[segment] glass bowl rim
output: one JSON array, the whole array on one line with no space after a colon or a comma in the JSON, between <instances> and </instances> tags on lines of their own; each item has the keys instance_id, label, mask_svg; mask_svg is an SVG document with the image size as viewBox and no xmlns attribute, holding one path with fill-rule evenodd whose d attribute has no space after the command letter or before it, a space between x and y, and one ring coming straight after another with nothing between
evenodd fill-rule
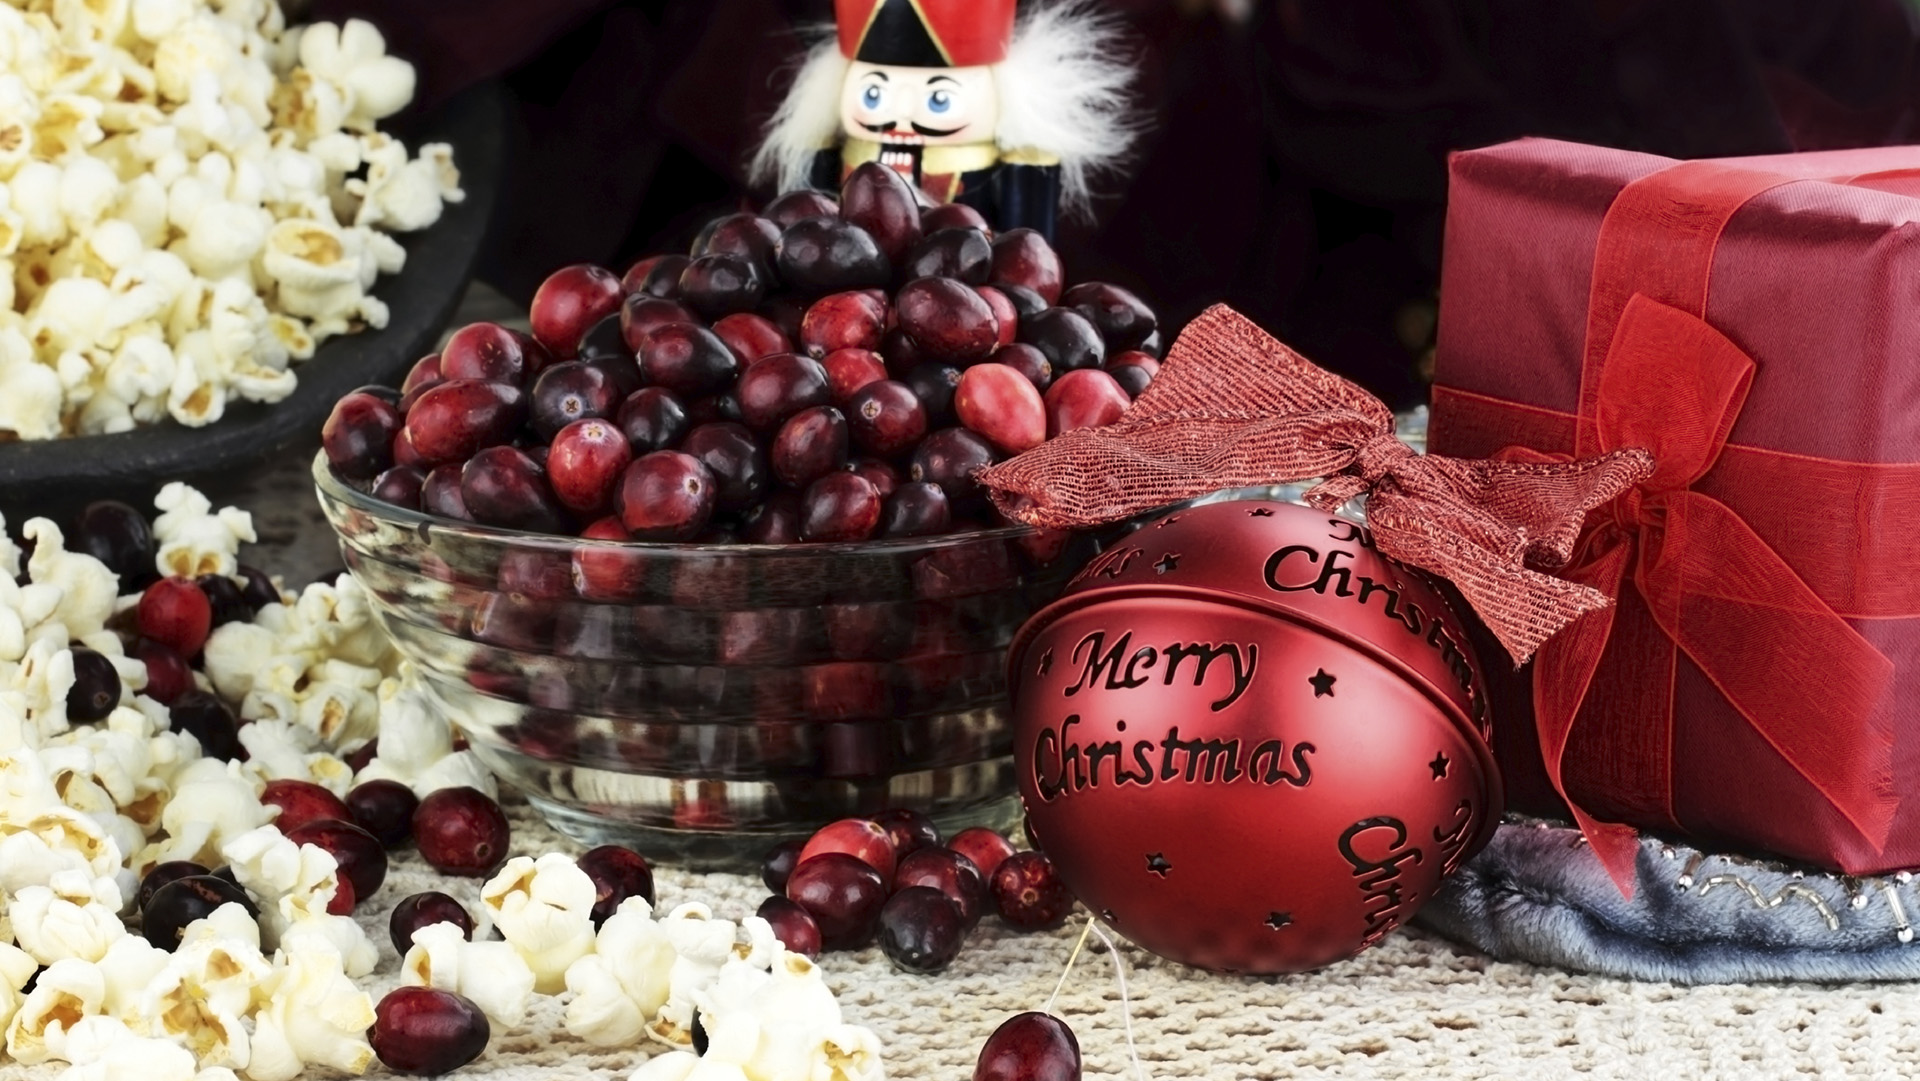
<instances>
[{"instance_id":1,"label":"glass bowl rim","mask_svg":"<svg viewBox=\"0 0 1920 1081\"><path fill-rule=\"evenodd\" d=\"M905 555L984 543L1012 541L1040 533L1034 526L1018 525L931 536L852 542L791 544L700 544L683 542L613 541L534 532L449 519L388 504L354 488L334 475L323 450L316 451L311 473L320 496L415 533L425 528L507 546L526 548L565 548L569 551L583 546L660 554L729 556L753 558Z\"/></svg>"}]
</instances>

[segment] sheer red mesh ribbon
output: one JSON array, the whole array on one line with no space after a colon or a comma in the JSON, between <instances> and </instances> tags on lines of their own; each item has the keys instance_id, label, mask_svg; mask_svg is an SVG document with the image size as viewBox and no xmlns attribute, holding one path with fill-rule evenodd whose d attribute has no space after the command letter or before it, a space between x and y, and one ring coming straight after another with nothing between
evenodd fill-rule
<instances>
[{"instance_id":1,"label":"sheer red mesh ribbon","mask_svg":"<svg viewBox=\"0 0 1920 1081\"><path fill-rule=\"evenodd\" d=\"M1226 306L1215 306L1196 319L1175 343L1154 382L1116 425L1076 430L979 474L1007 515L1042 528L1073 528L1111 522L1222 489L1328 478L1308 493L1309 502L1329 511L1367 492L1369 522L1381 552L1452 580L1517 662L1523 662L1562 626L1612 603L1602 590L1540 572L1569 562L1586 514L1653 474L1653 459L1642 449L1616 449L1581 462L1470 461L1419 455L1394 437L1391 410L1359 387L1314 365Z\"/></svg>"}]
</instances>

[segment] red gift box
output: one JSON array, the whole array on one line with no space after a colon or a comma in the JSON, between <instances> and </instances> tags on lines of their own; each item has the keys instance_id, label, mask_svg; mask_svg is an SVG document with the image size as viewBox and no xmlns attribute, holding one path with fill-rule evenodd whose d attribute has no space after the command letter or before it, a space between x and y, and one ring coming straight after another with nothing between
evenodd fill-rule
<instances>
[{"instance_id":1,"label":"red gift box","mask_svg":"<svg viewBox=\"0 0 1920 1081\"><path fill-rule=\"evenodd\" d=\"M1869 875L1920 866L1920 149L1887 149L1691 162L1544 140L1523 140L1453 157L1430 448L1446 456L1552 458L1643 445L1660 461L1654 478L1590 518L1565 576L1616 595L1614 607L1582 618L1497 689L1496 737L1513 807L1546 811L1569 805L1617 880L1632 883L1632 827Z\"/></svg>"}]
</instances>

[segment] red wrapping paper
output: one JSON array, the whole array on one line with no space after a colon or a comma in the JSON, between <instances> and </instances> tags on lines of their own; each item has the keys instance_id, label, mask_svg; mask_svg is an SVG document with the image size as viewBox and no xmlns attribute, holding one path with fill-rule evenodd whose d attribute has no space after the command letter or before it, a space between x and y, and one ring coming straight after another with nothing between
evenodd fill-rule
<instances>
[{"instance_id":1,"label":"red wrapping paper","mask_svg":"<svg viewBox=\"0 0 1920 1081\"><path fill-rule=\"evenodd\" d=\"M1514 807L1552 811L1560 802L1549 765L1558 757L1561 790L1620 879L1622 824L1865 874L1920 867L1920 408L1920 150L1871 150L1734 160L1674 172L1667 158L1529 139L1454 157L1431 448L1460 457L1594 454L1627 437L1652 446L1667 475L1590 519L1574 580L1618 582L1618 604L1598 623L1577 625L1552 647L1563 652L1497 686L1496 741ZM1655 175L1709 179L1733 195L1718 208L1643 198ZM1584 668L1564 655L1590 648L1592 680L1577 694ZM1562 732L1552 719L1570 701L1578 705Z\"/></svg>"}]
</instances>

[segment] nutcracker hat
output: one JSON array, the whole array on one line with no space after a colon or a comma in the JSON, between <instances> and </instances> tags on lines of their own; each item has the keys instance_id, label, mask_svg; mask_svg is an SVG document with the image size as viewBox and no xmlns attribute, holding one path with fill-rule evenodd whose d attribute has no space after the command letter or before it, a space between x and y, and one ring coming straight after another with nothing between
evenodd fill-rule
<instances>
[{"instance_id":1,"label":"nutcracker hat","mask_svg":"<svg viewBox=\"0 0 1920 1081\"><path fill-rule=\"evenodd\" d=\"M880 65L931 68L977 67L999 64L1007 58L1014 34L1017 0L835 0L840 52L849 59Z\"/></svg>"}]
</instances>

